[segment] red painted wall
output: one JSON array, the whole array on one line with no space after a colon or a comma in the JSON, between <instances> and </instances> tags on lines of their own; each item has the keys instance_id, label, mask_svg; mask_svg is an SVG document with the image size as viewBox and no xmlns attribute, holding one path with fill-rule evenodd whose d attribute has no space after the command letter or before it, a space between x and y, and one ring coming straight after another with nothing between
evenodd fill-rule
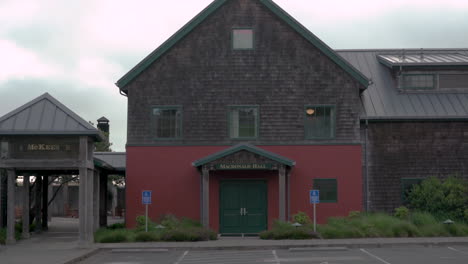
<instances>
[{"instance_id":1,"label":"red painted wall","mask_svg":"<svg viewBox=\"0 0 468 264\"><path fill-rule=\"evenodd\" d=\"M141 203L141 190L153 190L153 203L149 208L149 216L153 219L158 219L160 215L170 213L180 217L200 219L200 175L196 168L192 167L192 162L199 159L224 149L230 146L171 146L167 147L127 147L126 212L127 227L135 227L135 218L139 215L144 215L144 207ZM312 188L313 178L336 178L338 183L338 203L322 203L317 206L318 223L324 223L329 216L343 216L354 210L362 210L361 146L357 145L335 146L314 146L260 146L265 149L296 161L296 166L292 169L290 192L290 211L292 215L300 211L305 211L312 217L312 207L309 203L308 192ZM218 231L219 223L219 179L235 177L246 178L267 179L268 189L268 208L269 226L278 216L278 178L275 171L213 171L210 175L210 227Z\"/></svg>"}]
</instances>

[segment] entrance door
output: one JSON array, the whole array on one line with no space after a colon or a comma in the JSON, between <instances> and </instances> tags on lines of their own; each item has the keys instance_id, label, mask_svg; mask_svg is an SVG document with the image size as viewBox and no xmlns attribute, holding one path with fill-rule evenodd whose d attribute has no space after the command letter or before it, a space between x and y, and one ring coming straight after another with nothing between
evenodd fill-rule
<instances>
[{"instance_id":1,"label":"entrance door","mask_svg":"<svg viewBox=\"0 0 468 264\"><path fill-rule=\"evenodd\" d=\"M267 189L265 181L251 181L247 180L243 181L222 181L220 187L220 233L229 234L249 234L258 233L267 229Z\"/></svg>"}]
</instances>

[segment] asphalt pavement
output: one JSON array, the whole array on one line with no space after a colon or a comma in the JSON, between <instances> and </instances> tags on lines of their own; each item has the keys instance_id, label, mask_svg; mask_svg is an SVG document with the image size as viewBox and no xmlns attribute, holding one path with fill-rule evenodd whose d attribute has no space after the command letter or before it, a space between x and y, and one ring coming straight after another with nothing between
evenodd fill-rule
<instances>
[{"instance_id":1,"label":"asphalt pavement","mask_svg":"<svg viewBox=\"0 0 468 264\"><path fill-rule=\"evenodd\" d=\"M286 249L274 250L170 250L150 251L150 249L129 251L123 250L104 250L79 263L84 264L193 264L257 264L261 263L284 264L288 263L303 264L464 264L468 263L468 246L462 246L424 247L420 246L412 246L408 247L372 248L336 248L336 250L323 248L302 248L302 250L288 250Z\"/></svg>"}]
</instances>

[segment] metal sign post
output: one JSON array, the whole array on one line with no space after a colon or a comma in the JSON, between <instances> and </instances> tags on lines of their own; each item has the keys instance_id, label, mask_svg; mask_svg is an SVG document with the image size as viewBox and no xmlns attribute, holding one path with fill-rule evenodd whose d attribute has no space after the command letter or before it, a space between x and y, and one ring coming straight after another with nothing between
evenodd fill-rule
<instances>
[{"instance_id":1,"label":"metal sign post","mask_svg":"<svg viewBox=\"0 0 468 264\"><path fill-rule=\"evenodd\" d=\"M146 205L145 206L145 231L148 232L148 205L152 203L151 202L152 191L142 191L142 204Z\"/></svg>"},{"instance_id":2,"label":"metal sign post","mask_svg":"<svg viewBox=\"0 0 468 264\"><path fill-rule=\"evenodd\" d=\"M310 203L313 204L313 218L314 232L316 232L316 204L320 203L319 194L319 190L310 190Z\"/></svg>"}]
</instances>

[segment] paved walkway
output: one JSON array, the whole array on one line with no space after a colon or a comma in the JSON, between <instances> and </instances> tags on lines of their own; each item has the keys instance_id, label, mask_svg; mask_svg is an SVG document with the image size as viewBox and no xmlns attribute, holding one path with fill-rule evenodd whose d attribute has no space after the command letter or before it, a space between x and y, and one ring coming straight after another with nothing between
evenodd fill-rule
<instances>
[{"instance_id":1,"label":"paved walkway","mask_svg":"<svg viewBox=\"0 0 468 264\"><path fill-rule=\"evenodd\" d=\"M40 234L33 234L32 239L21 240L15 245L0 247L0 263L17 264L50 264L75 263L81 258L87 255L94 253L98 250L130 250L134 252L142 251L150 249L173 249L182 250L186 249L197 250L218 250L222 249L241 250L266 249L282 249L308 247L347 247L354 248L358 247L363 248L386 247L414 245L436 246L455 245L468 245L468 237L454 238L389 238L355 239L317 240L281 240L277 241L267 240L263 240L251 237L241 238L222 238L216 241L194 242L165 242L143 243L96 244L90 248L84 249L78 246L78 223L77 219L62 218L53 218L48 232L44 232ZM110 219L110 223L115 222L115 220Z\"/></svg>"},{"instance_id":2,"label":"paved walkway","mask_svg":"<svg viewBox=\"0 0 468 264\"><path fill-rule=\"evenodd\" d=\"M86 249L78 247L78 219L70 218L52 218L52 222L49 223L49 231L38 234L33 233L31 239L20 240L14 245L4 246L0 246L0 263L3 264L57 264L66 263L72 260L77 259L95 250L95 247ZM116 219L109 219L112 224Z\"/></svg>"}]
</instances>

